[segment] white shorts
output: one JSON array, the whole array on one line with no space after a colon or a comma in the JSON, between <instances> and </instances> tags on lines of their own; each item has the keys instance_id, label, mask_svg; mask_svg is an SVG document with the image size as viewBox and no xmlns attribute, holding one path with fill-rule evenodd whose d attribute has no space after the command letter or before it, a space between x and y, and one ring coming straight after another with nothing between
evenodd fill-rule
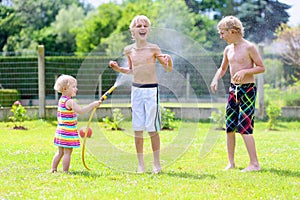
<instances>
[{"instance_id":1,"label":"white shorts","mask_svg":"<svg viewBox=\"0 0 300 200\"><path fill-rule=\"evenodd\" d=\"M159 89L158 84L147 84L143 85L134 83L132 85L131 95L132 113L132 127L134 131L141 131L156 132L160 131L161 125L161 121L159 101L160 101L159 96Z\"/></svg>"}]
</instances>

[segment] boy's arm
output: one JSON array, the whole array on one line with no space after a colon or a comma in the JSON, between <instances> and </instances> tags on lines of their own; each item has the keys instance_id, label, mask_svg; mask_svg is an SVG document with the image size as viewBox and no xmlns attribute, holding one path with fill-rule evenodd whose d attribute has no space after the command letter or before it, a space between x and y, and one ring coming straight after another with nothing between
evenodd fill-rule
<instances>
[{"instance_id":1,"label":"boy's arm","mask_svg":"<svg viewBox=\"0 0 300 200\"><path fill-rule=\"evenodd\" d=\"M109 66L114 70L121 73L127 74L131 74L133 73L132 68L132 62L130 58L131 57L127 55L128 51L128 49L127 51L125 47L125 51L128 63L128 68L124 68L120 67L116 61L111 61L109 62Z\"/></svg>"},{"instance_id":2,"label":"boy's arm","mask_svg":"<svg viewBox=\"0 0 300 200\"><path fill-rule=\"evenodd\" d=\"M132 73L132 69L130 68L124 68L120 67L116 61L110 61L109 64L110 67L114 70L118 72L126 74L130 74Z\"/></svg>"},{"instance_id":3,"label":"boy's arm","mask_svg":"<svg viewBox=\"0 0 300 200\"><path fill-rule=\"evenodd\" d=\"M211 83L211 89L214 94L217 90L218 88L218 80L222 78L225 74L228 68L229 62L227 56L227 52L228 50L229 49L225 48L223 56L223 59L220 67L217 71Z\"/></svg>"}]
</instances>

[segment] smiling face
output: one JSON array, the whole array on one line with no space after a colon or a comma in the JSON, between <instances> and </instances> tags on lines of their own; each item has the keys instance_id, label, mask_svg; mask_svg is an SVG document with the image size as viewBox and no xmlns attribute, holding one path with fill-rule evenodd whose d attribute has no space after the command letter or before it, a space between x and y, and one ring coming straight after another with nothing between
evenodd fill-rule
<instances>
[{"instance_id":1,"label":"smiling face","mask_svg":"<svg viewBox=\"0 0 300 200\"><path fill-rule=\"evenodd\" d=\"M150 31L150 20L145 16L136 16L132 21L130 25L130 29L133 39L137 40L138 41L146 40L148 35Z\"/></svg>"}]
</instances>

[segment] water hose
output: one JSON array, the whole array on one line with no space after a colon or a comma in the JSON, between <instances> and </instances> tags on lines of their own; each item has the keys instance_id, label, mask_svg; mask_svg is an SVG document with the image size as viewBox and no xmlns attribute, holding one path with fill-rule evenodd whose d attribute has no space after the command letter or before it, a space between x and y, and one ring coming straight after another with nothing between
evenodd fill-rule
<instances>
[{"instance_id":1,"label":"water hose","mask_svg":"<svg viewBox=\"0 0 300 200\"><path fill-rule=\"evenodd\" d=\"M86 140L88 131L92 120L93 116L97 109L97 107L95 107L92 111L90 116L86 127L85 132L83 139L82 150L82 162L84 166L87 170L92 170L86 165L85 160L85 156L84 158L85 152ZM109 95L113 92L116 87L115 85L113 86L106 92L102 96L99 101L102 102L107 99Z\"/></svg>"}]
</instances>

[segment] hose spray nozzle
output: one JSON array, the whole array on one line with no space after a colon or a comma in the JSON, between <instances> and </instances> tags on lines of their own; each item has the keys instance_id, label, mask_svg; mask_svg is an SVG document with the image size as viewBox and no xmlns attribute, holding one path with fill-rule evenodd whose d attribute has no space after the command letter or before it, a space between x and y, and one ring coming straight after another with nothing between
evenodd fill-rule
<instances>
[{"instance_id":1,"label":"hose spray nozzle","mask_svg":"<svg viewBox=\"0 0 300 200\"><path fill-rule=\"evenodd\" d=\"M113 92L116 87L114 86L112 86L106 93L105 91L105 95L104 93L100 99L101 102L107 99L108 96Z\"/></svg>"}]
</instances>

